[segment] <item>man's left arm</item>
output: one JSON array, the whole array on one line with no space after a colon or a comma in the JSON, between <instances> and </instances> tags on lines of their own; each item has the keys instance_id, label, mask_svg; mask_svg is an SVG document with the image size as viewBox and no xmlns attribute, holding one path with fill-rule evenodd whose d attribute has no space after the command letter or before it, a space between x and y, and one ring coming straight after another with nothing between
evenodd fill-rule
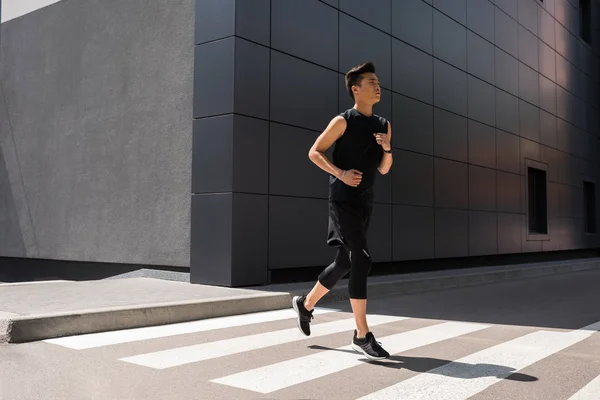
<instances>
[{"instance_id":1,"label":"man's left arm","mask_svg":"<svg viewBox=\"0 0 600 400\"><path fill-rule=\"evenodd\" d=\"M379 172L383 175L387 174L391 168L393 161L391 142L392 133L391 124L388 120L388 127L387 134L374 134L376 138L378 144L382 146L383 150L384 150L382 159L378 167Z\"/></svg>"}]
</instances>

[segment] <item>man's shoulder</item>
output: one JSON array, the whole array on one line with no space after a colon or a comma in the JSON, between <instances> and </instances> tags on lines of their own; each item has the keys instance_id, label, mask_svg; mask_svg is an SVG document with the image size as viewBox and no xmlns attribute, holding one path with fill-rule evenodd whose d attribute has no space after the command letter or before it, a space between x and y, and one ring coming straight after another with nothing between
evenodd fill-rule
<instances>
[{"instance_id":1,"label":"man's shoulder","mask_svg":"<svg viewBox=\"0 0 600 400\"><path fill-rule=\"evenodd\" d=\"M356 115L356 110L352 109L354 108L350 108L340 113L337 117L341 117L347 120Z\"/></svg>"},{"instance_id":2,"label":"man's shoulder","mask_svg":"<svg viewBox=\"0 0 600 400\"><path fill-rule=\"evenodd\" d=\"M353 108L349 108L336 116L335 118L339 118L341 121L342 117L346 122L350 121L354 119L359 119L363 120L365 118L357 110ZM387 127L388 119L378 114L373 113L370 118L371 121L375 121L385 127Z\"/></svg>"}]
</instances>

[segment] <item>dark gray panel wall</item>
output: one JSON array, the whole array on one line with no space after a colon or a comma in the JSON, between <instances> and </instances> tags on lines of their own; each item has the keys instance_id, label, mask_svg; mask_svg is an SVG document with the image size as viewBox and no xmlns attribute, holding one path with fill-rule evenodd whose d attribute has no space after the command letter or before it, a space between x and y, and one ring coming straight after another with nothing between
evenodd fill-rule
<instances>
[{"instance_id":1,"label":"dark gray panel wall","mask_svg":"<svg viewBox=\"0 0 600 400\"><path fill-rule=\"evenodd\" d=\"M0 104L0 143L5 169L0 164L0 180L2 184L0 228L0 256L14 255L70 260L190 266L190 212L193 82L194 0L106 2L79 0L75 2L62 1L1 25L0 80L3 89Z\"/></svg>"},{"instance_id":2,"label":"dark gray panel wall","mask_svg":"<svg viewBox=\"0 0 600 400\"><path fill-rule=\"evenodd\" d=\"M288 146L286 140L273 142L270 133L271 129L270 116L277 115L284 120L289 113L285 108L278 110L271 100L278 95L283 103L291 95L285 91L273 92L272 79L293 79L301 91L307 87L297 80L307 73L315 72L310 63L305 63L294 71L287 67L278 68L279 74L274 78L272 64L288 65L291 59L280 52L280 59L274 60L270 49L272 29L279 29L270 25L271 15L289 14L290 9L271 7L270 0L259 0L251 4L244 1L196 0L193 100L192 196L191 259L191 282L231 286L248 285L266 283L268 275L269 201L270 169L271 159L270 146ZM284 47L295 42L284 35L273 41L274 45ZM337 82L331 79L329 94L337 100ZM304 46L305 56L309 56L311 48ZM303 29L297 24L292 29Z\"/></svg>"},{"instance_id":3,"label":"dark gray panel wall","mask_svg":"<svg viewBox=\"0 0 600 400\"><path fill-rule=\"evenodd\" d=\"M581 208L583 176L598 177L599 76L600 56L598 1L594 3L594 44L590 47L580 39L575 2L526 0L432 0L375 1L366 8L361 1L277 0L252 15L263 20L270 19L270 41L247 38L251 30L242 31L229 22L227 32L219 25L203 40L197 40L198 52L210 56L197 58L196 89L203 97L196 100L196 116L208 119L197 126L212 126L212 119L232 120L216 114L239 114L265 122L244 125L244 133L230 125L209 144L210 128L194 153L194 173L200 187L213 184L212 192L248 192L264 195L268 202L268 239L268 256L263 261L271 269L329 264L334 253L324 245L327 223L327 175L312 164L307 157L308 148L333 116L352 105L342 85L344 72L353 65L370 60L375 62L385 92L376 110L390 120L394 128L395 163L391 175L378 181L377 207L370 236L376 261L385 261L558 250L596 246L599 242L595 236L584 236ZM549 165L550 240L542 242L527 241L525 158ZM216 166L222 155L231 157L243 135L254 135L252 162L242 152L219 171L206 173L198 165ZM239 10L240 0L220 3L228 21L250 25L250 16ZM259 188L235 188L240 168L253 175ZM250 65L266 65L252 74L257 83L251 91L240 77ZM257 107L269 101L268 115L235 100L239 95ZM221 83L205 82L204 70L212 77L226 74ZM267 190L257 171L267 168ZM209 11L206 0L197 0ZM268 123L268 142L263 138ZM225 150L213 152L214 146Z\"/></svg>"}]
</instances>

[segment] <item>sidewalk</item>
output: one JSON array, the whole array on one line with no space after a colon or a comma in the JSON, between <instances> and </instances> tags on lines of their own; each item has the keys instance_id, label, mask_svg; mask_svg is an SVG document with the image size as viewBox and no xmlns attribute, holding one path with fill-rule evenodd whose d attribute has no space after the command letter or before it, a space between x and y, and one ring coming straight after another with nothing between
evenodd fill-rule
<instances>
[{"instance_id":1,"label":"sidewalk","mask_svg":"<svg viewBox=\"0 0 600 400\"><path fill-rule=\"evenodd\" d=\"M308 292L314 283L276 285L239 289L200 285L149 278L125 278L79 282L61 281L7 284L0 284L0 342L23 342L65 336L167 324L232 315L288 308L293 295ZM453 270L434 272L372 277L369 282L369 298L397 294L405 294L563 273L569 273L600 268L600 258L554 262ZM343 280L323 299L322 303L347 299L347 280Z\"/></svg>"}]
</instances>

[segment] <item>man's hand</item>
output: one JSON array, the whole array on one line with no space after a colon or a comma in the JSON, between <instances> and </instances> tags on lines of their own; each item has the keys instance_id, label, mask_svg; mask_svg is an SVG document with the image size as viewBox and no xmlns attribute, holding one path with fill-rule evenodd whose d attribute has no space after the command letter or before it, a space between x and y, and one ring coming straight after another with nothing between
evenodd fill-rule
<instances>
[{"instance_id":1,"label":"man's hand","mask_svg":"<svg viewBox=\"0 0 600 400\"><path fill-rule=\"evenodd\" d=\"M391 146L390 142L389 137L386 133L375 133L374 135L378 144L382 146L382 147L385 151L389 151L391 150Z\"/></svg>"},{"instance_id":2,"label":"man's hand","mask_svg":"<svg viewBox=\"0 0 600 400\"><path fill-rule=\"evenodd\" d=\"M361 183L362 177L362 172L352 169L347 171L343 171L339 179L347 185L349 186L356 187Z\"/></svg>"},{"instance_id":3,"label":"man's hand","mask_svg":"<svg viewBox=\"0 0 600 400\"><path fill-rule=\"evenodd\" d=\"M381 145L382 147L388 153L383 153L381 161L378 167L379 172L383 175L388 173L392 165L393 161L393 157L390 151L391 149L391 143L392 131L391 124L388 120L388 124L387 134L374 134L377 139L377 143Z\"/></svg>"}]
</instances>

